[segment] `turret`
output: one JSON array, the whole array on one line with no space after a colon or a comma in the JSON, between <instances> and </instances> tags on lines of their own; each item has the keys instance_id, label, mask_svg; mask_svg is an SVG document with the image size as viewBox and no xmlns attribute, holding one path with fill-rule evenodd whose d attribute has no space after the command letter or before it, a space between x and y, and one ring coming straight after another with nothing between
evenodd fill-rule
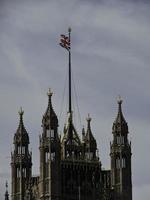
<instances>
[{"instance_id":1,"label":"turret","mask_svg":"<svg viewBox=\"0 0 150 200\"><path fill-rule=\"evenodd\" d=\"M97 144L95 139L92 133L91 128L91 121L92 119L88 113L88 117L86 118L87 122L87 129L86 134L84 138L85 148L85 154L86 158L91 160L96 159Z\"/></svg>"},{"instance_id":2,"label":"turret","mask_svg":"<svg viewBox=\"0 0 150 200\"><path fill-rule=\"evenodd\" d=\"M11 155L11 160L12 178L12 200L17 200L15 199L22 200L25 194L26 186L31 177L31 166L32 168L31 154L28 147L29 145L29 136L25 128L23 121L23 116L24 112L21 107L19 112L20 120L18 128L14 136L14 141L13 139L14 146L14 150Z\"/></svg>"},{"instance_id":3,"label":"turret","mask_svg":"<svg viewBox=\"0 0 150 200\"><path fill-rule=\"evenodd\" d=\"M72 114L70 113L68 113L68 117L66 125L65 123L64 131L61 143L62 147L62 158L65 159L80 159L81 155L81 150L82 152L81 146L81 142L78 134L74 126L72 118Z\"/></svg>"},{"instance_id":4,"label":"turret","mask_svg":"<svg viewBox=\"0 0 150 200\"><path fill-rule=\"evenodd\" d=\"M112 131L113 137L113 141L111 145L111 150L110 154L111 158L111 185L114 190L114 192L115 200L132 200L132 188L131 175L132 177L131 170L131 144L129 143L128 136L128 126L122 112L122 103L123 101L119 97L118 104L118 113L116 118L113 124Z\"/></svg>"},{"instance_id":5,"label":"turret","mask_svg":"<svg viewBox=\"0 0 150 200\"><path fill-rule=\"evenodd\" d=\"M40 148L39 146L40 152L40 199L43 200L51 199L51 200L55 199L58 200L60 197L60 152L60 141L58 133L58 120L53 108L51 99L52 97L52 93L50 89L49 90L47 94L48 96L48 105L45 114L43 115L42 124L42 134L40 137Z\"/></svg>"}]
</instances>

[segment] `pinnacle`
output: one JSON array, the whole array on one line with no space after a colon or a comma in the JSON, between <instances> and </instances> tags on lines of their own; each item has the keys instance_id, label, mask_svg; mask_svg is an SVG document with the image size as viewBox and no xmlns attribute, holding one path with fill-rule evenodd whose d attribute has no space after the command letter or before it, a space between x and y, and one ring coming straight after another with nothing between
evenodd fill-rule
<instances>
[{"instance_id":1,"label":"pinnacle","mask_svg":"<svg viewBox=\"0 0 150 200\"><path fill-rule=\"evenodd\" d=\"M122 104L123 100L121 96L122 95L118 95L118 96L117 100L118 104Z\"/></svg>"},{"instance_id":2,"label":"pinnacle","mask_svg":"<svg viewBox=\"0 0 150 200\"><path fill-rule=\"evenodd\" d=\"M54 94L53 93L51 89L52 88L49 88L47 93L48 97L50 97Z\"/></svg>"},{"instance_id":3,"label":"pinnacle","mask_svg":"<svg viewBox=\"0 0 150 200\"><path fill-rule=\"evenodd\" d=\"M88 117L86 118L87 122L90 122L92 119L90 116L89 112L88 114Z\"/></svg>"},{"instance_id":4,"label":"pinnacle","mask_svg":"<svg viewBox=\"0 0 150 200\"><path fill-rule=\"evenodd\" d=\"M24 112L21 106L20 109L18 112L21 118L23 116Z\"/></svg>"}]
</instances>

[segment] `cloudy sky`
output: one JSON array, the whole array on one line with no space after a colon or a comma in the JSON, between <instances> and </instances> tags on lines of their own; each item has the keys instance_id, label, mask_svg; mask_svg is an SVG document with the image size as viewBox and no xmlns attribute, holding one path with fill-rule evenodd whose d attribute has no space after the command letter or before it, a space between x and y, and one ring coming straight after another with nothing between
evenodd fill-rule
<instances>
[{"instance_id":1,"label":"cloudy sky","mask_svg":"<svg viewBox=\"0 0 150 200\"><path fill-rule=\"evenodd\" d=\"M149 151L150 147L150 92L149 88L150 82L150 4L148 0L129 0L125 1L121 0L41 0L0 0L0 133L0 199L3 199L3 195L5 190L5 181L8 180L10 186L10 153L13 148L13 137L18 125L18 110L21 105L25 111L24 118L24 122L30 136L30 148L33 152L33 174L39 174L38 136L41 132L41 120L47 106L47 99L46 92L50 86L54 92L53 99L53 105L58 116L60 116L60 132L65 121L67 100L67 87L66 82L68 58L67 52L58 45L59 34L66 33L69 26L72 26L72 64L74 80L77 95L73 95L78 97L78 104L81 116L81 121L79 120L76 101L74 99L74 119L80 134L82 125L86 125L85 118L89 112L92 118L92 130L98 142L101 160L104 168L110 168L109 149L109 143L112 138L111 130L117 111L116 97L120 94L124 100L123 105L123 111L129 126L130 136L129 138L132 142L132 148L133 194L134 200L149 200L150 196L150 177L149 173L150 165ZM63 94L66 95L63 102Z\"/></svg>"}]
</instances>

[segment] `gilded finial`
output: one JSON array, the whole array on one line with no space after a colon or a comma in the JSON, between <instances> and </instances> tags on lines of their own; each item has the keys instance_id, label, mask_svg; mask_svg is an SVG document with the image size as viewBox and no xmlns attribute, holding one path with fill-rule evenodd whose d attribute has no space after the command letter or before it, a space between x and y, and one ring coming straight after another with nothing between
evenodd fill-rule
<instances>
[{"instance_id":1,"label":"gilded finial","mask_svg":"<svg viewBox=\"0 0 150 200\"><path fill-rule=\"evenodd\" d=\"M117 100L118 104L122 104L123 101L121 95L118 95Z\"/></svg>"},{"instance_id":2,"label":"gilded finial","mask_svg":"<svg viewBox=\"0 0 150 200\"><path fill-rule=\"evenodd\" d=\"M18 112L20 116L23 116L24 112L21 106L20 109Z\"/></svg>"},{"instance_id":3,"label":"gilded finial","mask_svg":"<svg viewBox=\"0 0 150 200\"><path fill-rule=\"evenodd\" d=\"M49 97L53 95L53 93L51 89L52 88L49 88L47 94Z\"/></svg>"},{"instance_id":4,"label":"gilded finial","mask_svg":"<svg viewBox=\"0 0 150 200\"><path fill-rule=\"evenodd\" d=\"M88 117L85 119L90 122L92 118L91 118L89 113L88 112Z\"/></svg>"}]
</instances>

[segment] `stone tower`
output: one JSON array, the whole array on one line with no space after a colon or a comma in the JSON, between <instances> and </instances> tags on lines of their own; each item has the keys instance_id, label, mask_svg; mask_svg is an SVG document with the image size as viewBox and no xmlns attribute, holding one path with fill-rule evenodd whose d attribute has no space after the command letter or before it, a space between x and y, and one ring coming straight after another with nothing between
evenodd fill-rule
<instances>
[{"instance_id":1,"label":"stone tower","mask_svg":"<svg viewBox=\"0 0 150 200\"><path fill-rule=\"evenodd\" d=\"M60 184L61 186L60 177L60 158L61 154L60 145L60 139L58 133L58 120L56 115L53 109L51 100L52 94L51 90L49 90L48 95L48 106L46 111L44 115L43 114L42 125L42 134L40 137L40 148L39 146L40 152L40 177L39 181L40 189L40 199L43 200L59 200L60 198Z\"/></svg>"},{"instance_id":2,"label":"stone tower","mask_svg":"<svg viewBox=\"0 0 150 200\"><path fill-rule=\"evenodd\" d=\"M113 188L114 192L114 199L117 200L132 200L132 184L131 177L132 179L131 168L131 143L129 143L128 136L128 127L127 122L126 122L122 112L122 101L119 97L118 104L118 113L116 118L113 124L112 131L113 136L113 140L110 148L111 148L110 156L111 158L111 187Z\"/></svg>"},{"instance_id":3,"label":"stone tower","mask_svg":"<svg viewBox=\"0 0 150 200\"><path fill-rule=\"evenodd\" d=\"M62 157L61 168L62 191L61 194L62 200L78 200L76 199L84 200L84 199L88 200L92 200L99 199L100 195L100 180L101 164L97 155L96 156L97 146L96 141L92 133L90 123L91 119L88 115L87 122L87 128L86 133L83 127L82 134L82 141L80 138L74 126L72 118L71 113L68 113L68 120L66 126L65 124L64 133L61 142Z\"/></svg>"},{"instance_id":4,"label":"stone tower","mask_svg":"<svg viewBox=\"0 0 150 200\"><path fill-rule=\"evenodd\" d=\"M12 190L11 197L12 195L12 200L23 200L25 195L26 186L27 186L31 177L32 161L31 162L32 158L31 153L30 153L28 148L29 144L29 137L27 132L24 126L23 120L23 116L24 112L21 108L19 112L20 118L20 120L18 128L14 136L14 142L13 140L14 146L14 150L11 154L11 161L12 179Z\"/></svg>"}]
</instances>

